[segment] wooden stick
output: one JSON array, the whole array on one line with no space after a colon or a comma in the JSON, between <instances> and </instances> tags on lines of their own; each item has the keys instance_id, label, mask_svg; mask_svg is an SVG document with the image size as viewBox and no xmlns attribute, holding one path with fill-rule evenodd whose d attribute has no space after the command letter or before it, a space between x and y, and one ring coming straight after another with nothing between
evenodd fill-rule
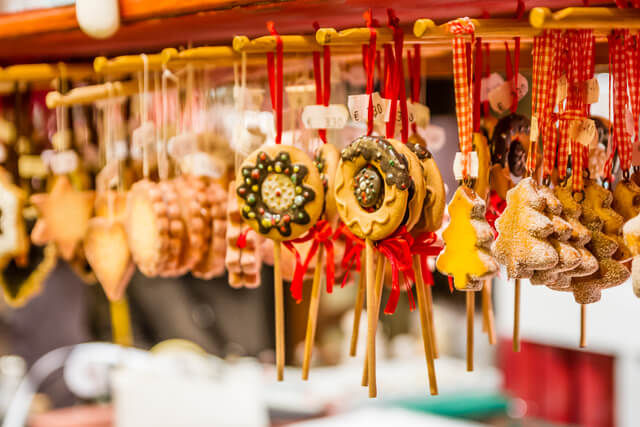
<instances>
[{"instance_id":1,"label":"wooden stick","mask_svg":"<svg viewBox=\"0 0 640 427\"><path fill-rule=\"evenodd\" d=\"M586 305L581 303L580 308L580 317L581 315L580 323L581 327L580 332L580 348L586 348L587 346L586 331Z\"/></svg>"},{"instance_id":2,"label":"wooden stick","mask_svg":"<svg viewBox=\"0 0 640 427\"><path fill-rule=\"evenodd\" d=\"M124 296L119 300L110 302L110 308L112 332L112 339L114 343L123 346L129 346L133 345L133 341L128 302L126 296Z\"/></svg>"},{"instance_id":3,"label":"wooden stick","mask_svg":"<svg viewBox=\"0 0 640 427\"><path fill-rule=\"evenodd\" d=\"M431 395L438 395L438 390L432 350L431 324L429 324L428 307L425 294L425 284L422 275L422 270L420 262L419 255L413 255L413 268L416 279L416 287L423 343L424 348L428 374L430 391Z\"/></svg>"},{"instance_id":4,"label":"wooden stick","mask_svg":"<svg viewBox=\"0 0 640 427\"><path fill-rule=\"evenodd\" d=\"M434 359L438 359L439 355L438 352L437 339L435 329L435 325L433 313L433 307L432 286L425 286L425 296L427 304L427 312L429 324L431 329L430 334L432 341L431 345L433 357Z\"/></svg>"},{"instance_id":5,"label":"wooden stick","mask_svg":"<svg viewBox=\"0 0 640 427\"><path fill-rule=\"evenodd\" d=\"M513 340L513 352L520 352L520 279L515 279L514 312Z\"/></svg>"},{"instance_id":6,"label":"wooden stick","mask_svg":"<svg viewBox=\"0 0 640 427\"><path fill-rule=\"evenodd\" d=\"M487 303L488 303L486 295L487 285L487 280L485 280L484 284L481 291L481 296L482 318L482 332L488 333L488 308Z\"/></svg>"},{"instance_id":7,"label":"wooden stick","mask_svg":"<svg viewBox=\"0 0 640 427\"><path fill-rule=\"evenodd\" d=\"M466 294L467 323L467 371L473 371L474 341L474 323L475 301L475 291L467 291Z\"/></svg>"},{"instance_id":8,"label":"wooden stick","mask_svg":"<svg viewBox=\"0 0 640 427\"><path fill-rule=\"evenodd\" d=\"M315 336L320 298L320 286L324 251L322 247L319 247L316 257L316 264L312 286L308 316L303 363L302 370L302 379L307 381L309 374L309 370Z\"/></svg>"},{"instance_id":9,"label":"wooden stick","mask_svg":"<svg viewBox=\"0 0 640 427\"><path fill-rule=\"evenodd\" d=\"M274 290L275 312L276 342L276 354L277 376L277 381L283 381L284 376L285 354L284 307L282 278L281 265L281 242L277 241L274 241Z\"/></svg>"},{"instance_id":10,"label":"wooden stick","mask_svg":"<svg viewBox=\"0 0 640 427\"><path fill-rule=\"evenodd\" d=\"M486 322L488 338L490 344L493 345L497 342L495 327L495 319L492 301L492 279L487 279L484 284L482 292L483 302L483 311L486 304Z\"/></svg>"},{"instance_id":11,"label":"wooden stick","mask_svg":"<svg viewBox=\"0 0 640 427\"><path fill-rule=\"evenodd\" d=\"M375 310L376 304L375 286L374 265L374 243L370 239L366 239L365 244L366 272L367 304L368 326L367 345L368 377L369 397L372 398L377 396L375 362L376 358L375 353L375 345L376 323L378 314Z\"/></svg>"},{"instance_id":12,"label":"wooden stick","mask_svg":"<svg viewBox=\"0 0 640 427\"><path fill-rule=\"evenodd\" d=\"M350 348L350 356L356 356L358 339L359 334L360 320L364 301L365 287L365 273L364 269L365 263L365 257L363 252L361 255L361 268L358 285L358 289L355 303L353 324Z\"/></svg>"},{"instance_id":13,"label":"wooden stick","mask_svg":"<svg viewBox=\"0 0 640 427\"><path fill-rule=\"evenodd\" d=\"M376 333L377 333L378 316L380 311L382 293L382 289L384 281L384 276L386 264L386 259L381 254L377 254L377 259L375 279L376 287L376 296L374 312L376 313L376 323L375 321ZM366 353L363 366L362 385L364 386L368 386L368 353Z\"/></svg>"}]
</instances>

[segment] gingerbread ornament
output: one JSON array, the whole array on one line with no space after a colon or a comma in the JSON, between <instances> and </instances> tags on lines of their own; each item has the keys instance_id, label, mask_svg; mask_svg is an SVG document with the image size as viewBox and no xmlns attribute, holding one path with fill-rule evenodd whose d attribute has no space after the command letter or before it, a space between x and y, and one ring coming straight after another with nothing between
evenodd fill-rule
<instances>
[{"instance_id":1,"label":"gingerbread ornament","mask_svg":"<svg viewBox=\"0 0 640 427\"><path fill-rule=\"evenodd\" d=\"M94 191L78 191L74 190L67 176L57 176L50 193L31 195L31 201L38 210L40 217L39 221L43 221L51 239L56 245L62 258L68 261L72 259L78 244L82 241L87 230L93 209L94 197Z\"/></svg>"},{"instance_id":2,"label":"gingerbread ornament","mask_svg":"<svg viewBox=\"0 0 640 427\"><path fill-rule=\"evenodd\" d=\"M484 280L494 276L498 270L498 265L490 250L493 239L493 231L485 218L486 203L466 186L461 186L456 191L453 198L448 207L451 222L442 234L445 244L444 251L437 257L436 266L440 272L452 276L455 288L462 291L475 291L481 289Z\"/></svg>"},{"instance_id":3,"label":"gingerbread ornament","mask_svg":"<svg viewBox=\"0 0 640 427\"><path fill-rule=\"evenodd\" d=\"M546 205L545 198L539 192L538 184L531 178L524 178L512 189L507 194L507 207L500 217L496 221L496 228L499 234L492 248L494 255L500 263L506 266L509 277L514 278L531 278L535 270L549 270L558 263L558 254L547 238L554 232L553 223L544 213Z\"/></svg>"},{"instance_id":4,"label":"gingerbread ornament","mask_svg":"<svg viewBox=\"0 0 640 427\"><path fill-rule=\"evenodd\" d=\"M410 141L407 145L415 154L422 164L423 177L425 188L425 196L423 204L423 209L421 217L415 227L416 231L436 231L440 229L443 221L446 204L446 194L443 180L439 169L431 152L418 142L412 142L410 137Z\"/></svg>"},{"instance_id":5,"label":"gingerbread ornament","mask_svg":"<svg viewBox=\"0 0 640 427\"><path fill-rule=\"evenodd\" d=\"M632 179L627 179L619 182L614 189L612 207L617 213L623 217L624 221L627 221L634 217L640 213L640 187Z\"/></svg>"},{"instance_id":6,"label":"gingerbread ornament","mask_svg":"<svg viewBox=\"0 0 640 427\"><path fill-rule=\"evenodd\" d=\"M335 184L336 172L340 156L339 150L331 144L325 143L320 146L316 152L314 162L321 176L325 191L325 215L327 219L332 225L335 228L339 219L335 197Z\"/></svg>"},{"instance_id":7,"label":"gingerbread ornament","mask_svg":"<svg viewBox=\"0 0 640 427\"><path fill-rule=\"evenodd\" d=\"M410 196L408 203L406 217L406 227L408 231L412 230L421 218L426 194L426 189L424 175L424 169L417 155L408 145L393 139L388 140L400 154L404 156L407 161L409 173L411 180L413 192Z\"/></svg>"},{"instance_id":8,"label":"gingerbread ornament","mask_svg":"<svg viewBox=\"0 0 640 427\"><path fill-rule=\"evenodd\" d=\"M499 120L494 129L492 136L491 146L492 152L492 163L499 164L503 167L507 167L511 174L518 177L523 176L526 170L526 161L527 151L529 147L530 122L527 117L513 113Z\"/></svg>"},{"instance_id":9,"label":"gingerbread ornament","mask_svg":"<svg viewBox=\"0 0 640 427\"><path fill-rule=\"evenodd\" d=\"M208 178L202 177L196 182L197 186L204 185L207 196L208 214L210 222L210 237L208 242L206 251L200 262L193 267L192 274L196 277L203 279L209 279L224 274L225 266L224 260L227 246L226 240L227 228L227 192L223 189L221 185ZM239 214L237 219L241 224L242 220ZM232 188L231 195L235 197Z\"/></svg>"},{"instance_id":10,"label":"gingerbread ornament","mask_svg":"<svg viewBox=\"0 0 640 427\"><path fill-rule=\"evenodd\" d=\"M477 195L483 200L487 200L490 189L489 182L490 184L491 160L491 155L488 143L486 137L481 133L476 132L473 136L473 151L477 152L478 160L478 173L476 178L474 179L473 188Z\"/></svg>"},{"instance_id":11,"label":"gingerbread ornament","mask_svg":"<svg viewBox=\"0 0 640 427\"><path fill-rule=\"evenodd\" d=\"M26 232L25 225L22 212L24 207L26 197L23 191L12 183L10 176L4 169L0 168L0 268L7 264L11 258L22 256L26 254L29 249L29 238Z\"/></svg>"},{"instance_id":12,"label":"gingerbread ornament","mask_svg":"<svg viewBox=\"0 0 640 427\"><path fill-rule=\"evenodd\" d=\"M637 297L640 297L640 216L635 216L626 222L623 227L623 233L626 245L627 245L633 255L631 273L632 285L634 293Z\"/></svg>"}]
</instances>

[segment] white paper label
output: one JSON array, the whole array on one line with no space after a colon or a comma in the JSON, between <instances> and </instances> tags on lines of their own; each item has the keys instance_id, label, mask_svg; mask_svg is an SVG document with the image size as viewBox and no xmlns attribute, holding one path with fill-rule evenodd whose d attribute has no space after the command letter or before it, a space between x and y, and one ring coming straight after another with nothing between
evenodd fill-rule
<instances>
[{"instance_id":1,"label":"white paper label","mask_svg":"<svg viewBox=\"0 0 640 427\"><path fill-rule=\"evenodd\" d=\"M409 123L415 123L418 128L425 129L429 126L430 120L430 109L425 105L417 102L413 103L408 100L409 112Z\"/></svg>"},{"instance_id":2,"label":"white paper label","mask_svg":"<svg viewBox=\"0 0 640 427\"><path fill-rule=\"evenodd\" d=\"M577 140L581 144L588 147L597 135L597 131L596 126L594 121L590 119L585 119L581 120L575 120L571 122L570 129L570 134L571 138Z\"/></svg>"},{"instance_id":3,"label":"white paper label","mask_svg":"<svg viewBox=\"0 0 640 427\"><path fill-rule=\"evenodd\" d=\"M481 92L480 101L484 102L489 100L489 93L500 86L504 83L504 78L498 73L493 72L487 77L483 78L481 82Z\"/></svg>"},{"instance_id":4,"label":"white paper label","mask_svg":"<svg viewBox=\"0 0 640 427\"><path fill-rule=\"evenodd\" d=\"M365 94L359 95L349 95L347 104L353 121L366 124L368 116L369 95ZM373 105L373 118L375 122L383 123L388 121L389 109L389 101L381 97L378 92L374 92L371 96Z\"/></svg>"},{"instance_id":5,"label":"white paper label","mask_svg":"<svg viewBox=\"0 0 640 427\"><path fill-rule=\"evenodd\" d=\"M431 152L436 152L440 151L445 144L446 140L446 133L443 127L431 124L424 130L424 137L427 142L427 146Z\"/></svg>"},{"instance_id":6,"label":"white paper label","mask_svg":"<svg viewBox=\"0 0 640 427\"><path fill-rule=\"evenodd\" d=\"M640 166L640 140L637 139L633 141L632 148L632 158L631 160L632 166Z\"/></svg>"},{"instance_id":7,"label":"white paper label","mask_svg":"<svg viewBox=\"0 0 640 427\"><path fill-rule=\"evenodd\" d=\"M599 98L600 90L598 81L595 77L584 82L584 99L587 104L593 104L598 102Z\"/></svg>"},{"instance_id":8,"label":"white paper label","mask_svg":"<svg viewBox=\"0 0 640 427\"><path fill-rule=\"evenodd\" d=\"M561 103L567 98L568 90L568 84L567 77L564 75L559 78L557 82L556 101L556 105L560 104Z\"/></svg>"},{"instance_id":9,"label":"white paper label","mask_svg":"<svg viewBox=\"0 0 640 427\"><path fill-rule=\"evenodd\" d=\"M50 161L50 167L53 173L59 175L67 174L72 172L76 170L78 166L78 156L74 151L68 150L60 152L54 154Z\"/></svg>"},{"instance_id":10,"label":"white paper label","mask_svg":"<svg viewBox=\"0 0 640 427\"><path fill-rule=\"evenodd\" d=\"M499 86L489 92L488 97L489 102L492 109L497 112L502 113L509 109L513 103L516 95L519 102L528 93L528 81L522 74L518 74L516 89L515 93L511 81L505 81Z\"/></svg>"},{"instance_id":11,"label":"white paper label","mask_svg":"<svg viewBox=\"0 0 640 427\"><path fill-rule=\"evenodd\" d=\"M346 107L341 104L332 104L328 106L318 105L309 105L304 108L301 118L305 127L309 129L340 129L344 128L349 118L349 113Z\"/></svg>"},{"instance_id":12,"label":"white paper label","mask_svg":"<svg viewBox=\"0 0 640 427\"><path fill-rule=\"evenodd\" d=\"M306 85L301 85L289 86L285 88L287 96L289 107L293 109L301 109L309 105L315 104L316 98L315 85L310 84Z\"/></svg>"},{"instance_id":13,"label":"white paper label","mask_svg":"<svg viewBox=\"0 0 640 427\"><path fill-rule=\"evenodd\" d=\"M534 115L531 119L530 128L530 141L535 142L537 142L539 134L539 132L538 117Z\"/></svg>"},{"instance_id":14,"label":"white paper label","mask_svg":"<svg viewBox=\"0 0 640 427\"><path fill-rule=\"evenodd\" d=\"M257 111L261 109L264 102L265 90L261 88L244 88L244 100L243 109ZM241 95L243 92L243 88L238 86L234 86L233 90L234 98L237 106L241 100Z\"/></svg>"},{"instance_id":15,"label":"white paper label","mask_svg":"<svg viewBox=\"0 0 640 427\"><path fill-rule=\"evenodd\" d=\"M479 163L478 158L477 152L473 151L469 153L469 158L467 170L469 178L477 178L478 174ZM463 155L461 152L457 152L454 159L453 170L455 179L459 181L460 180L464 179L462 171L463 171L463 164L462 166Z\"/></svg>"},{"instance_id":16,"label":"white paper label","mask_svg":"<svg viewBox=\"0 0 640 427\"><path fill-rule=\"evenodd\" d=\"M625 109L625 129L628 135L632 136L636 134L637 128L637 123L635 123L633 116L630 110L629 109Z\"/></svg>"}]
</instances>

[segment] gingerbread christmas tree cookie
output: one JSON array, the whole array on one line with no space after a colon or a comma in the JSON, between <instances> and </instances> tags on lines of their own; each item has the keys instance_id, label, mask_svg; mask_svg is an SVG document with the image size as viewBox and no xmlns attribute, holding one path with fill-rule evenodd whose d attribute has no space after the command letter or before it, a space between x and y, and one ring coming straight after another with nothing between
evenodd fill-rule
<instances>
[{"instance_id":1,"label":"gingerbread christmas tree cookie","mask_svg":"<svg viewBox=\"0 0 640 427\"><path fill-rule=\"evenodd\" d=\"M548 270L555 266L559 261L558 253L548 238L554 231L553 221L545 215L546 200L539 190L537 183L531 178L524 178L512 189L507 192L507 207L500 217L496 221L496 228L499 234L493 246L493 253L499 262L507 267L509 278L531 278L535 270Z\"/></svg>"},{"instance_id":2,"label":"gingerbread christmas tree cookie","mask_svg":"<svg viewBox=\"0 0 640 427\"><path fill-rule=\"evenodd\" d=\"M498 270L498 265L490 250L493 239L493 232L485 218L485 202L481 199L468 187L460 186L457 190L448 208L451 221L443 233L445 244L444 250L437 258L436 266L441 273L453 276L454 287L459 290L473 291L481 289L484 280L493 276Z\"/></svg>"}]
</instances>

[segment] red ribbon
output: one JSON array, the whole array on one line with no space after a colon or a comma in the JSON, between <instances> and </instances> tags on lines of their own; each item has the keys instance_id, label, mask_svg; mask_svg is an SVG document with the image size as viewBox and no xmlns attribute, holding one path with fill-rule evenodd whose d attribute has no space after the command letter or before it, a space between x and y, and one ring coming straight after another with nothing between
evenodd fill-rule
<instances>
[{"instance_id":1,"label":"red ribbon","mask_svg":"<svg viewBox=\"0 0 640 427\"><path fill-rule=\"evenodd\" d=\"M480 104L481 93L482 71L482 41L480 37L477 37L475 43L476 43L475 54L475 64L473 90L473 114L474 132L480 132L481 102Z\"/></svg>"},{"instance_id":2,"label":"red ribbon","mask_svg":"<svg viewBox=\"0 0 640 427\"><path fill-rule=\"evenodd\" d=\"M365 71L367 75L366 93L369 95L367 122L367 135L371 135L373 132L373 100L372 96L374 79L375 65L377 31L373 27L375 23L373 19L371 10L364 13L366 24L370 31L370 39L368 47L363 44L363 61L365 65Z\"/></svg>"},{"instance_id":3,"label":"red ribbon","mask_svg":"<svg viewBox=\"0 0 640 427\"><path fill-rule=\"evenodd\" d=\"M408 68L410 76L410 85L411 89L410 94L412 103L418 103L420 100L421 72L421 60L420 45L415 43L414 48L413 58L410 50L407 52L408 56ZM417 124L415 121L411 126L413 134L417 133Z\"/></svg>"},{"instance_id":4,"label":"red ribbon","mask_svg":"<svg viewBox=\"0 0 640 427\"><path fill-rule=\"evenodd\" d=\"M393 314L397 306L400 293L400 280L399 276L401 272L406 280L403 281L408 293L409 302L411 311L415 310L415 304L410 286L406 279L412 282L415 281L412 265L412 260L411 247L413 243L413 236L407 232L406 227L403 226L390 236L375 243L377 250L389 260L392 270L392 287L390 295L384 310L384 314Z\"/></svg>"},{"instance_id":5,"label":"red ribbon","mask_svg":"<svg viewBox=\"0 0 640 427\"><path fill-rule=\"evenodd\" d=\"M404 33L399 24L399 20L392 9L387 9L389 25L393 31L395 54L395 63L396 69L394 79L396 82L396 90L392 107L396 104L395 99L399 101L400 105L401 119L401 138L402 142L407 143L409 130L408 121L408 112L405 81L404 73L403 54ZM395 114L390 116L390 123L392 120L395 128ZM391 111L395 112L395 109Z\"/></svg>"},{"instance_id":6,"label":"red ribbon","mask_svg":"<svg viewBox=\"0 0 640 427\"><path fill-rule=\"evenodd\" d=\"M248 233L252 230L248 226L247 228L243 230L240 234L237 239L236 244L239 249L243 249L246 247L247 243L247 237Z\"/></svg>"},{"instance_id":7,"label":"red ribbon","mask_svg":"<svg viewBox=\"0 0 640 427\"><path fill-rule=\"evenodd\" d=\"M284 245L293 253L296 258L296 264L293 278L290 289L292 297L299 303L302 299L303 283L304 275L308 269L309 263L322 244L326 252L326 266L327 292L331 293L333 289L335 278L334 251L332 238L333 232L328 221L324 220L319 220L305 235L299 238L284 242ZM303 243L312 240L312 244L303 263L301 258L293 243ZM321 268L321 266L316 266L316 268Z\"/></svg>"},{"instance_id":8,"label":"red ribbon","mask_svg":"<svg viewBox=\"0 0 640 427\"><path fill-rule=\"evenodd\" d=\"M340 223L335 232L332 238L334 241L344 236L345 241L345 249L343 257L341 261L341 267L346 271L342 282L341 288L345 286L348 279L351 267L355 265L356 271L361 272L361 254L364 249L365 245L364 241L353 234L344 223Z\"/></svg>"},{"instance_id":9,"label":"red ribbon","mask_svg":"<svg viewBox=\"0 0 640 427\"><path fill-rule=\"evenodd\" d=\"M274 52L269 52L266 54L267 58L267 63L270 94L272 107L276 114L276 144L281 144L283 125L283 45L282 40L275 28L274 23L270 21L266 24L271 35L275 36L276 40L276 48L277 70L274 61Z\"/></svg>"},{"instance_id":10,"label":"red ribbon","mask_svg":"<svg viewBox=\"0 0 640 427\"><path fill-rule=\"evenodd\" d=\"M313 57L314 73L316 89L316 103L319 105L329 106L331 88L330 77L330 70L331 66L330 57L330 46L326 45L323 48L323 57L322 70L321 72L320 57L320 52L313 52ZM327 144L327 133L326 129L319 129L318 134L323 143ZM319 28L318 22L314 22L314 28L317 32Z\"/></svg>"},{"instance_id":11,"label":"red ribbon","mask_svg":"<svg viewBox=\"0 0 640 427\"><path fill-rule=\"evenodd\" d=\"M437 236L435 232L424 232L414 236L411 246L411 252L415 255L419 255L423 279L424 283L430 286L434 284L433 276L427 264L427 258L431 256L436 256L442 251L443 246L434 244L437 242Z\"/></svg>"},{"instance_id":12,"label":"red ribbon","mask_svg":"<svg viewBox=\"0 0 640 427\"><path fill-rule=\"evenodd\" d=\"M492 190L490 192L489 203L486 212L485 216L487 221L497 235L497 231L495 227L495 222L500 216L506 207L506 201L499 196L496 191Z\"/></svg>"}]
</instances>

